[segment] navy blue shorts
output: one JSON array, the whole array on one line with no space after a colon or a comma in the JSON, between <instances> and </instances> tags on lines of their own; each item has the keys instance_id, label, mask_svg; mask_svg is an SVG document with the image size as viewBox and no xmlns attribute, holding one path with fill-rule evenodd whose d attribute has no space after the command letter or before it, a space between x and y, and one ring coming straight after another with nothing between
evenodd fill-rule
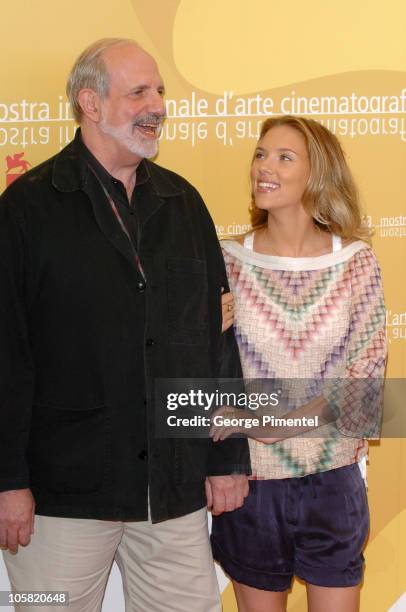
<instances>
[{"instance_id":1,"label":"navy blue shorts","mask_svg":"<svg viewBox=\"0 0 406 612\"><path fill-rule=\"evenodd\" d=\"M250 492L242 508L213 518L211 541L214 557L233 580L255 588L273 591L284 591L290 589L293 575L311 584L327 587L349 587L361 583L364 563L363 550L369 530L369 512L365 486L357 464L302 477L277 480L250 480Z\"/></svg>"}]
</instances>

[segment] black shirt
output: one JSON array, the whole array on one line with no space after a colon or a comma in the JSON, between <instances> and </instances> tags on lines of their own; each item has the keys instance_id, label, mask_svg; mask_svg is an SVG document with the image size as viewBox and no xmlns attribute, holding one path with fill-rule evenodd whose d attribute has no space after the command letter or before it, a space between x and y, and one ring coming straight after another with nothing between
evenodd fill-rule
<instances>
[{"instance_id":1,"label":"black shirt","mask_svg":"<svg viewBox=\"0 0 406 612\"><path fill-rule=\"evenodd\" d=\"M136 332L132 340L133 348L133 363L131 368L133 375L129 387L136 390L137 401L134 406L133 423L135 433L134 444L136 448L137 465L128 465L128 473L116 477L128 482L129 474L133 473L134 487L139 493L137 517L130 518L147 518L148 514L147 501L148 477L148 454L146 390L144 360L145 312L145 281L140 275L133 316L136 323ZM141 161L136 171L136 182L130 202L123 183L111 175L84 144L79 132L77 136L81 159L94 171L89 173L89 186L90 196L95 199L100 198L100 191L97 184L97 178L111 197L127 230L136 252L138 248L140 232L140 208L146 208L141 192L150 180L150 176L147 166ZM129 449L128 456L133 456ZM120 354L116 357L120 361ZM125 364L127 371L129 364ZM112 209L111 214L115 215Z\"/></svg>"},{"instance_id":2,"label":"black shirt","mask_svg":"<svg viewBox=\"0 0 406 612\"><path fill-rule=\"evenodd\" d=\"M83 159L91 168L112 198L117 208L123 222L130 236L136 251L138 246L139 228L139 212L136 205L137 193L137 188L145 183L150 179L148 169L141 161L136 171L136 183L132 194L131 201L129 201L126 190L123 183L111 175L96 158L86 146L83 142L82 138L79 138L80 153Z\"/></svg>"}]
</instances>

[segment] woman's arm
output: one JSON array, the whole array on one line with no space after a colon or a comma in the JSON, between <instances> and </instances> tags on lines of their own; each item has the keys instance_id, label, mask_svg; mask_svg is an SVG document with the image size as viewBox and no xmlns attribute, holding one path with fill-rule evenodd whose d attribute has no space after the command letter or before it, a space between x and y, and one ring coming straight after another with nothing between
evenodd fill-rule
<instances>
[{"instance_id":1,"label":"woman's arm","mask_svg":"<svg viewBox=\"0 0 406 612\"><path fill-rule=\"evenodd\" d=\"M297 409L290 411L283 415L284 419L312 418L317 417L317 426L277 427L270 425L248 428L243 426L217 425L212 427L211 435L215 441L224 439L235 433L242 433L260 442L268 444L311 431L333 421L341 434L356 438L377 437L381 420L384 373L387 353L385 327L385 309L380 271L378 263L371 249L363 249L356 254L352 262L351 277L352 296L351 309L351 318L347 338L347 359L345 373L342 379L327 380L324 394L314 399ZM251 419L256 416L261 423L265 411L243 412L225 406L212 415L223 415L229 419L237 418L241 424L241 418Z\"/></svg>"}]
</instances>

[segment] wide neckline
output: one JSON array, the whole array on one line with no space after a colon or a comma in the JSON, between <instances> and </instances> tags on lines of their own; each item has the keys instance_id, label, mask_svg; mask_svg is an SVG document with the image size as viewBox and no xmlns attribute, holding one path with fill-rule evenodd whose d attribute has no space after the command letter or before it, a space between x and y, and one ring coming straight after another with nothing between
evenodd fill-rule
<instances>
[{"instance_id":1,"label":"wide neckline","mask_svg":"<svg viewBox=\"0 0 406 612\"><path fill-rule=\"evenodd\" d=\"M258 253L245 247L235 240L230 240L226 239L221 241L221 245L224 250L241 260L247 263L261 267L279 270L289 270L293 271L312 270L322 269L345 262L349 259L357 252L370 247L365 241L358 240L344 247L338 251L314 257L289 257L269 255Z\"/></svg>"}]
</instances>

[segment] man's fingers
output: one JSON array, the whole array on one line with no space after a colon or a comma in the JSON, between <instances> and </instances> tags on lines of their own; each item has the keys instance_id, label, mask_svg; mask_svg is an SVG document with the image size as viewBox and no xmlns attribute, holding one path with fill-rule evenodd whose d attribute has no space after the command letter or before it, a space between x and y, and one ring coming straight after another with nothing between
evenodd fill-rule
<instances>
[{"instance_id":1,"label":"man's fingers","mask_svg":"<svg viewBox=\"0 0 406 612\"><path fill-rule=\"evenodd\" d=\"M207 503L207 509L211 511L213 504L213 498L211 485L208 479L209 478L206 478L205 483L205 488Z\"/></svg>"},{"instance_id":2,"label":"man's fingers","mask_svg":"<svg viewBox=\"0 0 406 612\"><path fill-rule=\"evenodd\" d=\"M212 514L216 516L226 511L231 511L242 506L247 492L247 475L228 475L226 476L215 476L209 477L212 491L213 499Z\"/></svg>"},{"instance_id":3,"label":"man's fingers","mask_svg":"<svg viewBox=\"0 0 406 612\"><path fill-rule=\"evenodd\" d=\"M249 490L248 478L244 475L233 475L232 478L234 482L234 509L241 507L244 503L245 497L247 497Z\"/></svg>"},{"instance_id":4,"label":"man's fingers","mask_svg":"<svg viewBox=\"0 0 406 612\"><path fill-rule=\"evenodd\" d=\"M368 455L369 446L368 441L369 440L364 439L359 442L356 452L355 459L358 462L366 456Z\"/></svg>"},{"instance_id":5,"label":"man's fingers","mask_svg":"<svg viewBox=\"0 0 406 612\"><path fill-rule=\"evenodd\" d=\"M0 549L6 549L7 547L7 530L6 530L3 525L0 529Z\"/></svg>"},{"instance_id":6,"label":"man's fingers","mask_svg":"<svg viewBox=\"0 0 406 612\"><path fill-rule=\"evenodd\" d=\"M235 510L236 504L236 491L234 486L230 482L215 498L216 504L215 502L214 508L217 514L221 514L222 512Z\"/></svg>"},{"instance_id":7,"label":"man's fingers","mask_svg":"<svg viewBox=\"0 0 406 612\"><path fill-rule=\"evenodd\" d=\"M249 492L249 483L247 478L243 478L245 479L241 479L241 482L239 488L238 487L239 492L239 496L238 507L241 507L244 503L245 498L248 496Z\"/></svg>"},{"instance_id":8,"label":"man's fingers","mask_svg":"<svg viewBox=\"0 0 406 612\"><path fill-rule=\"evenodd\" d=\"M31 534L32 522L31 520L24 525L19 528L18 533L18 540L19 544L23 546L27 546L30 543L31 539Z\"/></svg>"},{"instance_id":9,"label":"man's fingers","mask_svg":"<svg viewBox=\"0 0 406 612\"><path fill-rule=\"evenodd\" d=\"M9 528L8 533L6 548L10 551L11 554L17 554L18 550L18 531L16 527L11 527L13 528Z\"/></svg>"},{"instance_id":10,"label":"man's fingers","mask_svg":"<svg viewBox=\"0 0 406 612\"><path fill-rule=\"evenodd\" d=\"M27 489L5 491L0 493L0 545L9 550L13 555L17 553L19 544L26 545L29 543L33 526L33 518L35 503L31 491Z\"/></svg>"},{"instance_id":11,"label":"man's fingers","mask_svg":"<svg viewBox=\"0 0 406 612\"><path fill-rule=\"evenodd\" d=\"M239 508L243 505L245 496L244 498L242 487L238 486L235 490L234 501L234 509Z\"/></svg>"},{"instance_id":12,"label":"man's fingers","mask_svg":"<svg viewBox=\"0 0 406 612\"><path fill-rule=\"evenodd\" d=\"M225 511L232 511L236 509L238 507L242 504L238 504L238 501L237 492L234 490L227 495L226 496Z\"/></svg>"},{"instance_id":13,"label":"man's fingers","mask_svg":"<svg viewBox=\"0 0 406 612\"><path fill-rule=\"evenodd\" d=\"M213 515L217 516L224 512L226 508L226 504L225 495L221 493L218 493L213 496L213 500L212 513Z\"/></svg>"}]
</instances>

